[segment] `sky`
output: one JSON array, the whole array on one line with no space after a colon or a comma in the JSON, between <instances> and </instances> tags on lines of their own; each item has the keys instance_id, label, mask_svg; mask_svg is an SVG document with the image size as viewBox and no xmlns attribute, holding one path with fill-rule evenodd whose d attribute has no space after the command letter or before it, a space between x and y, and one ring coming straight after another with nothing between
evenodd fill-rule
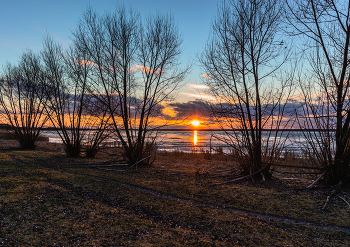
<instances>
[{"instance_id":1,"label":"sky","mask_svg":"<svg viewBox=\"0 0 350 247\"><path fill-rule=\"evenodd\" d=\"M0 0L2 16L0 20L0 66L2 66L7 62L16 63L21 55L26 49L30 49L34 51L40 51L42 47L42 43L43 39L48 32L57 42L61 43L64 47L68 47L72 36L71 31L75 29L77 22L89 5L100 14L109 11L114 10L116 5L123 4L127 7L131 7L138 12L144 17L157 11L164 13L171 13L178 25L179 30L183 38L183 52L181 56L181 62L183 65L192 64L192 70L185 80L185 85L177 95L177 101L182 102L192 101L201 98L203 94L198 89L203 82L201 80L202 75L201 70L196 60L196 56L202 51L209 36L212 21L214 21L216 14L218 1L212 0L207 1L195 0L159 1L161 0L92 0L88 1L82 0L62 0L58 1L44 0L14 0L8 1L4 0Z\"/></svg>"}]
</instances>

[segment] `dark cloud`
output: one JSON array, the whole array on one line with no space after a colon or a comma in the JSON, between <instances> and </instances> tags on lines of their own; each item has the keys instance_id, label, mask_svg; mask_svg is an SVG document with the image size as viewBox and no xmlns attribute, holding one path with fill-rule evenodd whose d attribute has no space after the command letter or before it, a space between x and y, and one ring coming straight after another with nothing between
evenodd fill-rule
<instances>
[{"instance_id":1,"label":"dark cloud","mask_svg":"<svg viewBox=\"0 0 350 247\"><path fill-rule=\"evenodd\" d=\"M201 100L194 100L196 101L182 102L178 102L170 103L166 106L168 106L174 109L177 113L176 118L183 117L185 118L188 117L194 116L204 118L209 118L210 116L210 107L209 103Z\"/></svg>"},{"instance_id":2,"label":"dark cloud","mask_svg":"<svg viewBox=\"0 0 350 247\"><path fill-rule=\"evenodd\" d=\"M216 112L216 117L238 117L242 114L237 113L237 105L227 104L229 103L218 104L214 104L201 100L194 100L196 101L182 102L176 102L170 103L165 107L171 107L177 114L171 118L185 118L194 116L209 120L213 117L212 110ZM302 108L302 103L293 101L284 105L262 105L263 117L271 115L272 110L274 116L279 115L283 107L284 109L284 117L295 117L297 111L300 116L304 114ZM251 114L255 112L254 107L250 107ZM163 115L168 119L172 117L167 115Z\"/></svg>"}]
</instances>

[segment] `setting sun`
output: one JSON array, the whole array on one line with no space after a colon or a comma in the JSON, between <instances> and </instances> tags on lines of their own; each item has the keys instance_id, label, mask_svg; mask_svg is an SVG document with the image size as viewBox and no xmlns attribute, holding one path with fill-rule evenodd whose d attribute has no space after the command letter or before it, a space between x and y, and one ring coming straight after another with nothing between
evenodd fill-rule
<instances>
[{"instance_id":1,"label":"setting sun","mask_svg":"<svg viewBox=\"0 0 350 247\"><path fill-rule=\"evenodd\" d=\"M190 123L194 126L199 126L200 122L198 120L194 120Z\"/></svg>"}]
</instances>

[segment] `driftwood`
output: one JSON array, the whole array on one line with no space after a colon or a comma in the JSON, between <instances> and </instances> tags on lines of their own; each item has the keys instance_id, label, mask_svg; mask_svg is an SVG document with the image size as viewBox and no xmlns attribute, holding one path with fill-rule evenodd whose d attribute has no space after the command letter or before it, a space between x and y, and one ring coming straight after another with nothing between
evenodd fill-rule
<instances>
[{"instance_id":1,"label":"driftwood","mask_svg":"<svg viewBox=\"0 0 350 247\"><path fill-rule=\"evenodd\" d=\"M220 183L217 183L209 185L210 186L214 186L226 184L234 182L250 177L252 177L257 174L261 172L269 166L270 165L267 165L257 171L248 175L241 177L228 181Z\"/></svg>"}]
</instances>

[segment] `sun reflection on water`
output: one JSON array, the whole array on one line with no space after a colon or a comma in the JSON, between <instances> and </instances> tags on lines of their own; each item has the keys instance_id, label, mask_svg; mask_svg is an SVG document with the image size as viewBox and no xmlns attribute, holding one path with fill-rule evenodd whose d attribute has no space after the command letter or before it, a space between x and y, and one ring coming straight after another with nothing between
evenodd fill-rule
<instances>
[{"instance_id":1,"label":"sun reflection on water","mask_svg":"<svg viewBox=\"0 0 350 247\"><path fill-rule=\"evenodd\" d=\"M196 146L198 141L198 138L197 131L194 131L193 136L193 142L194 146Z\"/></svg>"}]
</instances>

